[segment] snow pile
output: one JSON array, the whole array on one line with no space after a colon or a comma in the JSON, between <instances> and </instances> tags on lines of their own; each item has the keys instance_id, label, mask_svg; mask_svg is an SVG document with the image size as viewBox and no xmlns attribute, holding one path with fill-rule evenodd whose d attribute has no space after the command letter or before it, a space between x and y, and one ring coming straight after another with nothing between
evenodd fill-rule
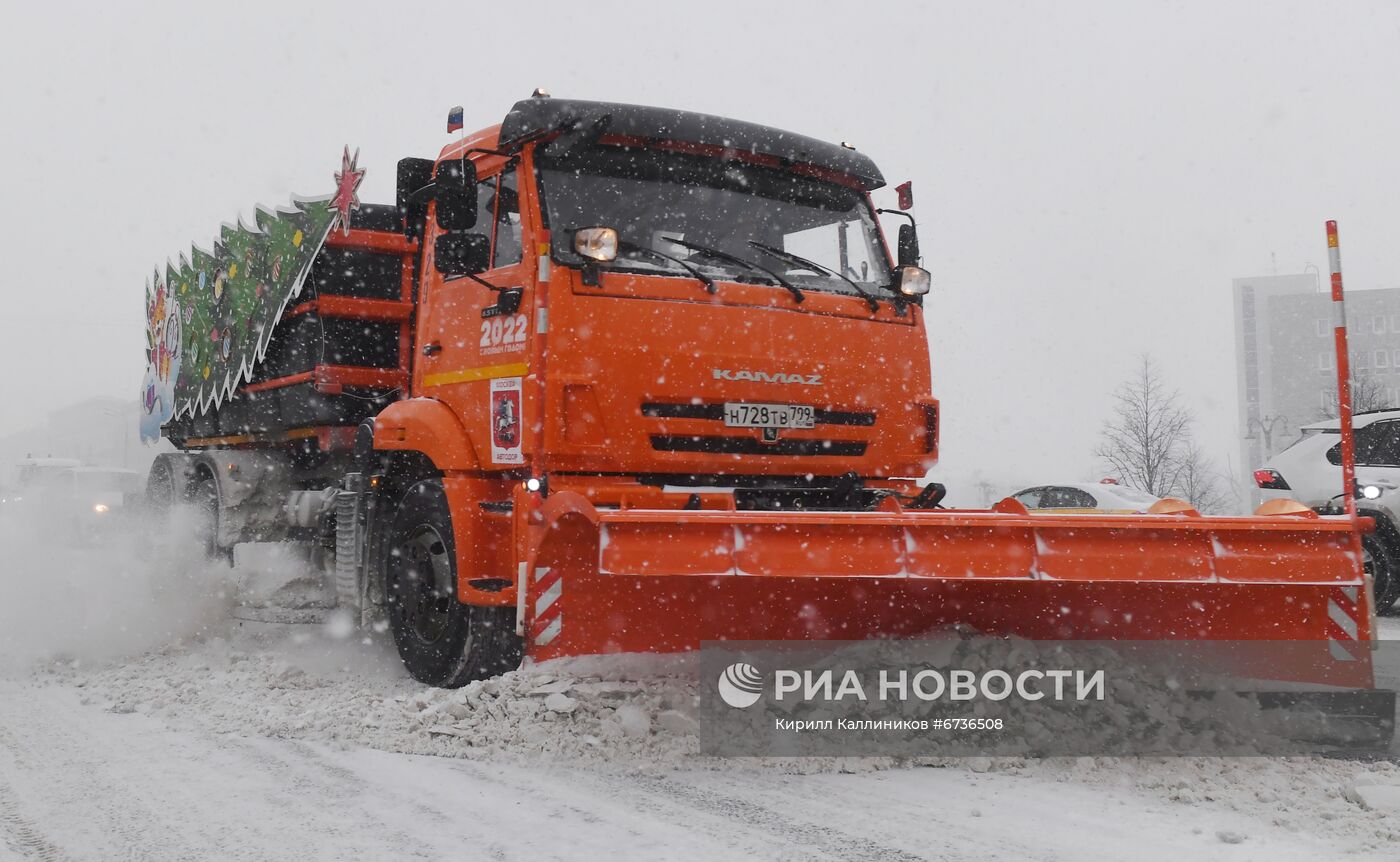
<instances>
[{"instance_id":1,"label":"snow pile","mask_svg":"<svg viewBox=\"0 0 1400 862\"><path fill-rule=\"evenodd\" d=\"M488 753L529 753L578 761L623 758L654 763L674 763L694 754L698 748L698 726L693 714L697 697L694 680L675 676L644 676L635 674L575 675L534 666L494 679L471 683L459 691L433 691L407 700L406 707L419 712L418 720L430 735Z\"/></svg>"},{"instance_id":2,"label":"snow pile","mask_svg":"<svg viewBox=\"0 0 1400 862\"><path fill-rule=\"evenodd\" d=\"M310 739L399 752L468 758L542 758L567 763L600 763L620 759L657 765L680 763L698 751L694 679L679 673L657 673L655 662L623 663L607 674L578 661L532 666L456 690L428 689L405 676L386 633L338 638L346 632L333 621L322 627L268 625L235 621L193 649L178 645L120 665L63 664L51 671L85 689L87 702L120 713L140 713L223 732Z\"/></svg>"},{"instance_id":3,"label":"snow pile","mask_svg":"<svg viewBox=\"0 0 1400 862\"><path fill-rule=\"evenodd\" d=\"M334 618L323 626L291 626L235 621L198 643L173 646L121 664L76 662L50 666L46 673L84 690L84 703L120 714L136 713L155 717L177 728L314 741L349 747L468 759L649 770L683 768L732 769L737 763L793 773L862 772L887 768L902 762L891 758L711 758L699 756L698 698L695 656L607 656L573 658L523 666L520 670L453 690L426 688L405 675L386 631L347 634Z\"/></svg>"},{"instance_id":4,"label":"snow pile","mask_svg":"<svg viewBox=\"0 0 1400 862\"><path fill-rule=\"evenodd\" d=\"M848 674L861 684L863 696L793 695L765 700L760 710L733 710L717 702L705 704L705 718L719 729L709 741L721 743L726 754L803 756L841 754L882 754L918 757L993 754L1001 756L1300 753L1320 746L1280 734L1285 722L1296 717L1266 710L1236 692L1238 681L1201 672L1207 666L1182 659L1172 644L1110 644L1090 642L1049 642L955 634L948 637L916 641L874 641L846 644L807 644L768 651L737 648L718 661L742 660L763 668L802 668L806 679L831 679L834 694ZM959 701L947 696L885 698L878 682L887 669L906 669L910 675L922 667L938 672L939 682L922 682L922 690L937 689L956 672L977 680L989 673L1000 673L1004 692L1024 673L1066 670L1063 699L1055 695L1058 685L1032 683L1044 696L1034 700L1013 697ZM932 730L840 729L839 718L858 724L866 720L969 720L999 723L985 728ZM1081 669L1084 678L1099 677L1101 698L1075 696ZM776 726L783 722L814 725L813 732L790 732ZM1191 696L1189 690L1213 692L1211 697Z\"/></svg>"},{"instance_id":5,"label":"snow pile","mask_svg":"<svg viewBox=\"0 0 1400 862\"><path fill-rule=\"evenodd\" d=\"M998 702L977 701L970 710L972 717L1001 716L1012 731L1009 737L983 749L1012 754L1044 755L1072 750L1099 755L1150 753L1167 754L1249 754L1296 750L1306 743L1293 743L1277 734L1278 722L1236 693L1234 681L1202 675L1170 653L1170 644L1153 644L1164 648L1136 654L1122 646L1089 642L1038 642L1015 638L978 637L960 641L943 664L980 674L997 669L1015 677L1026 671L1059 668L1101 669L1107 690L1102 701L1057 700L1050 697L1033 702L1014 697ZM1187 687L1214 691L1210 699L1186 696Z\"/></svg>"}]
</instances>

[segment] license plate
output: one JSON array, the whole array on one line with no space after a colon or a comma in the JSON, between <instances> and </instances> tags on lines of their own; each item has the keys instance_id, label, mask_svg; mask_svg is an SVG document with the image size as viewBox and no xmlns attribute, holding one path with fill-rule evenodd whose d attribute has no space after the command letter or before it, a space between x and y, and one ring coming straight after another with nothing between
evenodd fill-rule
<instances>
[{"instance_id":1,"label":"license plate","mask_svg":"<svg viewBox=\"0 0 1400 862\"><path fill-rule=\"evenodd\" d=\"M806 405L794 405L759 403L724 403L724 422L726 426L733 427L803 429L814 428L814 407Z\"/></svg>"}]
</instances>

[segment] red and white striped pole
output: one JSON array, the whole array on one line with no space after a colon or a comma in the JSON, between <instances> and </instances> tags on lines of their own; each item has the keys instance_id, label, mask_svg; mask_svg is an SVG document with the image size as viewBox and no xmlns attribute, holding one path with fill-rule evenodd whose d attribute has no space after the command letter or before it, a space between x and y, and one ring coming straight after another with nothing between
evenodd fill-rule
<instances>
[{"instance_id":1,"label":"red and white striped pole","mask_svg":"<svg viewBox=\"0 0 1400 862\"><path fill-rule=\"evenodd\" d=\"M1331 285L1338 390L1341 455L1344 488L1343 493L1346 514L1354 519L1357 514L1355 495L1355 459L1351 393L1349 379L1349 358L1337 221L1329 220L1326 224Z\"/></svg>"}]
</instances>

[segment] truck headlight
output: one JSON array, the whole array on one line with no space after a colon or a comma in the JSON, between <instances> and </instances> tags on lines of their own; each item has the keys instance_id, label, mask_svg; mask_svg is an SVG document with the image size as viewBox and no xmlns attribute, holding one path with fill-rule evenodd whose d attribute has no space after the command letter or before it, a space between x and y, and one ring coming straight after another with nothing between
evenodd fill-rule
<instances>
[{"instance_id":1,"label":"truck headlight","mask_svg":"<svg viewBox=\"0 0 1400 862\"><path fill-rule=\"evenodd\" d=\"M906 265L898 268L897 273L900 292L907 296L918 296L927 294L931 286L931 276L928 271L918 266Z\"/></svg>"},{"instance_id":2,"label":"truck headlight","mask_svg":"<svg viewBox=\"0 0 1400 862\"><path fill-rule=\"evenodd\" d=\"M617 230L607 227L590 227L578 229L574 236L574 249L580 255L595 261L603 262L612 261L617 257L619 241Z\"/></svg>"}]
</instances>

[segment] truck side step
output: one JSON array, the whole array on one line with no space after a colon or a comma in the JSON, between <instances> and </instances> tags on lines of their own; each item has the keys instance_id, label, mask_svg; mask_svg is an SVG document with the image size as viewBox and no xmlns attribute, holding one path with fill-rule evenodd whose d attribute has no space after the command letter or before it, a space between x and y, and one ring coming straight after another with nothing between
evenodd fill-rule
<instances>
[{"instance_id":1,"label":"truck side step","mask_svg":"<svg viewBox=\"0 0 1400 862\"><path fill-rule=\"evenodd\" d=\"M365 479L362 473L351 473L346 475L345 488L336 496L335 567L335 591L338 606L358 615L363 607L363 592L365 560L366 531L363 504Z\"/></svg>"}]
</instances>

